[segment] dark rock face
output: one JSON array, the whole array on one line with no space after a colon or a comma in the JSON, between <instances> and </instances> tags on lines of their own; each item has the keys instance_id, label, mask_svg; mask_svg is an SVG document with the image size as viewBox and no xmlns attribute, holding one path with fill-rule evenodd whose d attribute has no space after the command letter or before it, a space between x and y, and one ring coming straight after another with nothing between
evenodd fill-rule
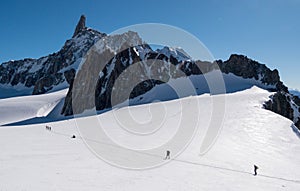
<instances>
[{"instance_id":1,"label":"dark rock face","mask_svg":"<svg viewBox=\"0 0 300 191\"><path fill-rule=\"evenodd\" d=\"M86 24L85 26L86 18L84 15L81 15L80 19L77 25L73 35L72 38L73 38L77 35L83 30L86 29Z\"/></svg>"},{"instance_id":2,"label":"dark rock face","mask_svg":"<svg viewBox=\"0 0 300 191\"><path fill-rule=\"evenodd\" d=\"M300 131L300 117L298 117L297 122L296 121L295 125Z\"/></svg>"},{"instance_id":3,"label":"dark rock face","mask_svg":"<svg viewBox=\"0 0 300 191\"><path fill-rule=\"evenodd\" d=\"M298 111L300 114L300 107L299 98L288 93L284 92L277 92L272 96L271 96L269 101L267 101L264 105L265 109L271 110L272 111L289 119L293 121L300 131L300 116L297 115L295 111L299 110Z\"/></svg>"},{"instance_id":4,"label":"dark rock face","mask_svg":"<svg viewBox=\"0 0 300 191\"><path fill-rule=\"evenodd\" d=\"M141 95L149 91L157 85L164 83L165 83L165 82L157 80L149 79L150 80L146 80L138 84L134 87L130 93L129 98L132 99Z\"/></svg>"},{"instance_id":5,"label":"dark rock face","mask_svg":"<svg viewBox=\"0 0 300 191\"><path fill-rule=\"evenodd\" d=\"M134 52L132 48L129 48L121 52L111 59L104 69L100 72L103 72L102 76L98 79L96 87L95 96L95 102L96 108L97 110L101 110L112 107L111 98L113 86L114 86L115 82L120 75L131 63L130 64L129 54L132 54L131 59L137 62L141 61L140 57L136 54ZM126 79L122 79L124 83L123 87L126 89L126 82L131 83ZM119 99L119 103L126 100ZM139 92L144 90L141 89L137 90L139 91ZM125 91L129 91L131 90L123 90ZM128 58L129 59L124 59L124 58Z\"/></svg>"},{"instance_id":6,"label":"dark rock face","mask_svg":"<svg viewBox=\"0 0 300 191\"><path fill-rule=\"evenodd\" d=\"M127 47L131 47L137 45L142 44L142 41L138 35L134 32L129 32L119 35L109 36L103 37L103 39L96 44L91 49L85 58L85 62L77 72L76 78L70 87L61 113L65 115L69 115L82 113L84 110L93 108L95 105L95 101L100 102L106 106L109 102L107 101L109 92L111 87L110 85L117 76L117 71L122 71L126 63L138 61L137 59L139 59L134 50L132 49L130 53L128 52ZM104 76L103 83L102 81L98 82L100 72L103 72L102 76ZM95 96L95 92L100 89L101 96ZM72 103L76 103L76 108L73 108ZM117 52L121 52L116 55L114 54ZM102 88L105 90L101 91L101 89Z\"/></svg>"},{"instance_id":7,"label":"dark rock face","mask_svg":"<svg viewBox=\"0 0 300 191\"><path fill-rule=\"evenodd\" d=\"M281 91L288 92L288 88L285 86L283 84L280 80L278 70L271 70L263 64L261 64L256 61L250 59L245 56L241 55L234 54L230 56L230 57L227 61L223 62L219 59L217 62L222 72L227 74L230 73L234 74L234 75L242 77L246 79L253 78L257 80L260 80L263 84L267 85L271 85L275 87L274 88L269 90L276 91Z\"/></svg>"},{"instance_id":8,"label":"dark rock face","mask_svg":"<svg viewBox=\"0 0 300 191\"><path fill-rule=\"evenodd\" d=\"M72 84L75 77L76 71L76 70L72 68L73 69L68 70L64 72L64 76L68 84Z\"/></svg>"},{"instance_id":9,"label":"dark rock face","mask_svg":"<svg viewBox=\"0 0 300 191\"><path fill-rule=\"evenodd\" d=\"M54 85L60 84L58 83L62 80L62 76L61 73L57 73L53 75L48 75L43 77L36 81L33 92L34 95L46 93L47 91L51 90L53 85L56 86Z\"/></svg>"},{"instance_id":10,"label":"dark rock face","mask_svg":"<svg viewBox=\"0 0 300 191\"><path fill-rule=\"evenodd\" d=\"M300 131L300 98L298 96L292 95L292 102L295 102L291 104L294 106L294 110L298 110L298 114L299 114L297 117L295 114L294 119L294 121L296 126L296 128L297 126Z\"/></svg>"},{"instance_id":11,"label":"dark rock face","mask_svg":"<svg viewBox=\"0 0 300 191\"><path fill-rule=\"evenodd\" d=\"M293 99L294 103L298 105L299 107L300 105L300 98L297 96L293 96ZM300 111L299 110L299 112L300 112Z\"/></svg>"},{"instance_id":12,"label":"dark rock face","mask_svg":"<svg viewBox=\"0 0 300 191\"><path fill-rule=\"evenodd\" d=\"M67 115L65 116L69 115L73 115L72 103L73 87L73 81L70 85L68 92L64 101L64 105L62 109L61 113Z\"/></svg>"},{"instance_id":13,"label":"dark rock face","mask_svg":"<svg viewBox=\"0 0 300 191\"><path fill-rule=\"evenodd\" d=\"M276 92L271 98L271 100L267 101L265 104L265 108L283 116L291 120L295 119L294 118L294 113L293 115L294 110L292 108L290 104L290 99L289 95L283 92Z\"/></svg>"}]
</instances>

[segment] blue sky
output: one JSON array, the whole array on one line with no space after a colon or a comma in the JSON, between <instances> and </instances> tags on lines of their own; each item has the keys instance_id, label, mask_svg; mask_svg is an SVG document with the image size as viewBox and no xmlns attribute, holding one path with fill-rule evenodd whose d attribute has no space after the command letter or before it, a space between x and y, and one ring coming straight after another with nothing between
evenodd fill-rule
<instances>
[{"instance_id":1,"label":"blue sky","mask_svg":"<svg viewBox=\"0 0 300 191\"><path fill-rule=\"evenodd\" d=\"M6 2L0 1L0 21L1 25L0 36L0 62L21 59L28 57L37 58L58 51L67 39L72 36L75 26L81 14L85 14L87 18L87 26L108 33L125 26L142 23L163 23L179 27L191 33L201 40L212 53L216 59L226 60L233 53L243 54L266 65L272 69L278 68L282 79L288 87L300 89L299 73L300 69L300 0L229 0L225 1L219 0L161 1L156 0L148 1L137 0L123 1L111 1L81 0L60 1L56 0L48 1L34 0L20 1L11 0Z\"/></svg>"}]
</instances>

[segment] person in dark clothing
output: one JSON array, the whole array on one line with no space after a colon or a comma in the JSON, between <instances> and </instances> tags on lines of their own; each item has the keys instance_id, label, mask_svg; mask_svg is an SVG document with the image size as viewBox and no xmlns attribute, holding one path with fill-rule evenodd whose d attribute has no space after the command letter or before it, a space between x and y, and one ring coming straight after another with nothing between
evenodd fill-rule
<instances>
[{"instance_id":1,"label":"person in dark clothing","mask_svg":"<svg viewBox=\"0 0 300 191\"><path fill-rule=\"evenodd\" d=\"M168 149L166 152L166 158L165 156L164 160L170 159L170 151Z\"/></svg>"},{"instance_id":2,"label":"person in dark clothing","mask_svg":"<svg viewBox=\"0 0 300 191\"><path fill-rule=\"evenodd\" d=\"M254 176L258 175L257 174L257 170L259 169L258 166L254 165Z\"/></svg>"},{"instance_id":3,"label":"person in dark clothing","mask_svg":"<svg viewBox=\"0 0 300 191\"><path fill-rule=\"evenodd\" d=\"M47 130L51 131L51 127L50 126L46 126L46 130Z\"/></svg>"},{"instance_id":4,"label":"person in dark clothing","mask_svg":"<svg viewBox=\"0 0 300 191\"><path fill-rule=\"evenodd\" d=\"M73 134L71 138L73 138L73 139L77 137L74 135Z\"/></svg>"}]
</instances>

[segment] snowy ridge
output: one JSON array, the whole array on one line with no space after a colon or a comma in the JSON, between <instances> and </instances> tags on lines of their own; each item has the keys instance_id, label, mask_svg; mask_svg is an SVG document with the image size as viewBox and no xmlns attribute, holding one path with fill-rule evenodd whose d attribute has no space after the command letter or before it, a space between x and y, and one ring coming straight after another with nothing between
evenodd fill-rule
<instances>
[{"instance_id":1,"label":"snowy ridge","mask_svg":"<svg viewBox=\"0 0 300 191\"><path fill-rule=\"evenodd\" d=\"M3 125L17 122L40 117L45 117L54 110L57 105L65 96L67 92L67 89L66 89L53 93L41 95L36 95L17 97L10 98L4 99L0 99L0 125ZM57 119L60 116L56 116Z\"/></svg>"},{"instance_id":2,"label":"snowy ridge","mask_svg":"<svg viewBox=\"0 0 300 191\"><path fill-rule=\"evenodd\" d=\"M103 51L108 50L109 50L116 55L118 53L122 50L122 46L125 47L130 47L140 45L142 44L142 40L137 33L132 31L128 31L128 32L121 34L110 35L102 38L102 39L95 44L96 49L99 54L103 53Z\"/></svg>"},{"instance_id":3,"label":"snowy ridge","mask_svg":"<svg viewBox=\"0 0 300 191\"><path fill-rule=\"evenodd\" d=\"M178 47L166 47L166 46L161 49L156 50L158 53L166 55L168 57L173 56L175 58L179 61L183 61L192 60L192 59L182 48Z\"/></svg>"},{"instance_id":4,"label":"snowy ridge","mask_svg":"<svg viewBox=\"0 0 300 191\"><path fill-rule=\"evenodd\" d=\"M150 103L155 100L166 101L176 99L178 99L178 95L173 88L183 90L186 82L187 81L193 85L195 92L185 91L186 97L193 95L204 95L202 94L210 95L211 93L204 75L193 75L186 78L185 77L177 79L175 79L170 82L157 85L152 89L144 94L130 100L128 101L132 105L136 105ZM233 93L247 90L253 87L258 87L264 89L268 89L273 86L263 85L260 81L253 79L246 79L236 76L232 74L222 74L226 90L226 93ZM218 71L213 71L206 74L207 78L213 79L214 76L218 75ZM120 107L125 104L124 103L119 105ZM273 93L269 93L272 95ZM169 85L172 84L172 86Z\"/></svg>"},{"instance_id":5,"label":"snowy ridge","mask_svg":"<svg viewBox=\"0 0 300 191\"><path fill-rule=\"evenodd\" d=\"M183 90L185 89L185 84L190 82L193 87L193 93L189 88L189 91L183 92L186 95L181 94L180 98L184 97L188 97L192 95L210 95L211 92L203 75L192 75L192 76L175 79L167 83L160 84L155 86L155 87L141 95L130 99L129 100L114 106L114 108L121 108L125 106L129 103L129 105L136 105L147 104L151 103L156 100L165 101L174 100L179 98L177 94L173 88ZM39 117L36 115L41 106L37 104L36 110L26 117L22 117L22 121L18 119L18 115L16 115L16 121L12 117L9 121L5 120L5 115L3 119L2 125L7 124L5 125L12 124L19 122L16 124L23 125L35 123L43 123L43 121L55 121L70 118L60 114L62 108L64 104L65 97L67 89L59 92L50 93L55 100L60 100L60 106L53 108L54 111L49 112L47 116ZM223 74L223 77L227 93L233 93L247 90L255 86L264 89L268 89L269 87L260 83L261 82L254 79L246 79L236 76L232 74ZM10 98L8 99L0 100L0 111L2 107L4 112L6 105L14 102L15 98ZM39 95L38 97L32 96L28 96L19 98L26 100L28 98L33 101L30 105L33 103L39 103L40 99L41 99ZM219 73L217 71L213 71L206 74L206 77L211 78ZM97 111L101 113L111 110L104 107L104 109ZM17 107L22 107L22 102L18 102ZM101 88L102 93L107 89L104 86L102 90ZM275 93L270 93L271 96ZM45 98L47 97L45 93Z\"/></svg>"}]
</instances>

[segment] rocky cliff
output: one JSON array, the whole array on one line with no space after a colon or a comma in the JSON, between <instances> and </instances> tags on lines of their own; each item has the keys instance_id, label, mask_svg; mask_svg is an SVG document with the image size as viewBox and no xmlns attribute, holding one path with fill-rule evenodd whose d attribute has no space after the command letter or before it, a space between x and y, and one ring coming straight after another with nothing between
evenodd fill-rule
<instances>
[{"instance_id":1,"label":"rocky cliff","mask_svg":"<svg viewBox=\"0 0 300 191\"><path fill-rule=\"evenodd\" d=\"M272 111L289 119L293 121L300 131L300 98L291 94L288 92L281 91L277 91L274 95L271 96L269 101L267 101L264 105L265 108Z\"/></svg>"},{"instance_id":2,"label":"rocky cliff","mask_svg":"<svg viewBox=\"0 0 300 191\"><path fill-rule=\"evenodd\" d=\"M281 91L288 92L288 88L281 82L278 70L277 69L273 70L270 69L265 65L251 59L250 59L243 55L232 54L228 60L224 62L220 60L217 61L218 64L223 73L227 73L225 74L231 73L237 76L247 79L254 78L252 79L258 80L262 83L266 85L272 86L274 87L268 90L273 91Z\"/></svg>"}]
</instances>

